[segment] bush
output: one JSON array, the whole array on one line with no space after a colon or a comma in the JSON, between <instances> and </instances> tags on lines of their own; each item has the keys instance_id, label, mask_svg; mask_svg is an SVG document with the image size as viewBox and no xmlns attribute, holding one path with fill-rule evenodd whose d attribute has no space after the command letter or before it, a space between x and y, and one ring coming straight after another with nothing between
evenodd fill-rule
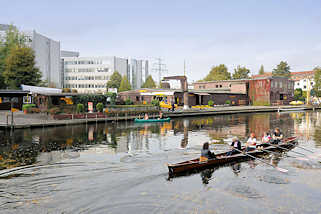
<instances>
[{"instance_id":1,"label":"bush","mask_svg":"<svg viewBox=\"0 0 321 214\"><path fill-rule=\"evenodd\" d=\"M39 113L42 111L38 108L28 108L27 111L29 113Z\"/></svg>"},{"instance_id":2,"label":"bush","mask_svg":"<svg viewBox=\"0 0 321 214\"><path fill-rule=\"evenodd\" d=\"M209 106L213 106L214 104L215 103L211 100L209 100L208 103Z\"/></svg>"},{"instance_id":3,"label":"bush","mask_svg":"<svg viewBox=\"0 0 321 214\"><path fill-rule=\"evenodd\" d=\"M230 105L231 103L231 101L230 100L226 100L225 104Z\"/></svg>"},{"instance_id":4,"label":"bush","mask_svg":"<svg viewBox=\"0 0 321 214\"><path fill-rule=\"evenodd\" d=\"M129 98L125 100L125 105L132 105L133 103L133 101Z\"/></svg>"},{"instance_id":5,"label":"bush","mask_svg":"<svg viewBox=\"0 0 321 214\"><path fill-rule=\"evenodd\" d=\"M71 89L69 88L63 88L62 91L62 93L71 93Z\"/></svg>"},{"instance_id":6,"label":"bush","mask_svg":"<svg viewBox=\"0 0 321 214\"><path fill-rule=\"evenodd\" d=\"M50 109L49 110L48 112L52 115L55 115L59 113L60 113L60 109L58 107L54 107Z\"/></svg>"},{"instance_id":7,"label":"bush","mask_svg":"<svg viewBox=\"0 0 321 214\"><path fill-rule=\"evenodd\" d=\"M159 108L160 104L159 100L155 99L154 98L151 102L152 105L154 106L158 106Z\"/></svg>"},{"instance_id":8,"label":"bush","mask_svg":"<svg viewBox=\"0 0 321 214\"><path fill-rule=\"evenodd\" d=\"M76 108L77 113L81 113L84 112L84 105L82 104L77 104L77 110Z\"/></svg>"},{"instance_id":9,"label":"bush","mask_svg":"<svg viewBox=\"0 0 321 214\"><path fill-rule=\"evenodd\" d=\"M98 103L96 106L97 111L99 112L103 112L104 105L102 103Z\"/></svg>"},{"instance_id":10,"label":"bush","mask_svg":"<svg viewBox=\"0 0 321 214\"><path fill-rule=\"evenodd\" d=\"M23 112L24 110L28 110L29 108L33 108L37 106L34 104L24 104L22 107Z\"/></svg>"}]
</instances>

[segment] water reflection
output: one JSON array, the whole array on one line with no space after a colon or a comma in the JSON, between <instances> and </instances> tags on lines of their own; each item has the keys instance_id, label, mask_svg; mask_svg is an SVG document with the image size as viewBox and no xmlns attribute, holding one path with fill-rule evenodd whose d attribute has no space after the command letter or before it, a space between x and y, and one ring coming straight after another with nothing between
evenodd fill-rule
<instances>
[{"instance_id":1,"label":"water reflection","mask_svg":"<svg viewBox=\"0 0 321 214\"><path fill-rule=\"evenodd\" d=\"M0 151L0 169L11 168L33 164L40 161L49 163L69 157L77 158L75 152L85 150L100 145L106 145L104 152L112 154L121 153L157 153L182 148L195 149L196 153L200 149L203 142L214 139L219 140L237 136L244 142L250 133L254 132L259 139L263 134L264 131L272 130L276 127L280 127L283 132L286 136L296 135L309 140L312 136L317 147L321 147L321 127L320 112L297 112L293 113L271 114L270 113L254 114L225 115L212 117L189 118L173 120L169 123L147 124L123 123L78 125L39 129L32 129L16 130L11 138L8 133L2 131L0 141L1 146ZM218 143L214 148L221 148ZM251 167L256 167L252 163Z\"/></svg>"}]
</instances>

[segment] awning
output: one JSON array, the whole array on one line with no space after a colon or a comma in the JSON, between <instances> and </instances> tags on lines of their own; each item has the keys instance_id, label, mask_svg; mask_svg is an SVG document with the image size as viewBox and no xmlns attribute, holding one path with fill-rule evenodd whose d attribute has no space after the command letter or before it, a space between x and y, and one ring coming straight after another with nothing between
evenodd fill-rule
<instances>
[{"instance_id":1,"label":"awning","mask_svg":"<svg viewBox=\"0 0 321 214\"><path fill-rule=\"evenodd\" d=\"M204 96L210 95L211 94L205 93L192 93L194 94Z\"/></svg>"}]
</instances>

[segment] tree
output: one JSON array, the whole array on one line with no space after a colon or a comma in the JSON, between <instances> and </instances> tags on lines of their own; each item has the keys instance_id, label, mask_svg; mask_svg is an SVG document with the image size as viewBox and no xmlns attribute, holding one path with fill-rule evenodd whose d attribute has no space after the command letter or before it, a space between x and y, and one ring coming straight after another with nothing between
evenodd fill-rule
<instances>
[{"instance_id":1,"label":"tree","mask_svg":"<svg viewBox=\"0 0 321 214\"><path fill-rule=\"evenodd\" d=\"M264 66L262 64L259 70L259 75L263 75L265 73L264 70Z\"/></svg>"},{"instance_id":2,"label":"tree","mask_svg":"<svg viewBox=\"0 0 321 214\"><path fill-rule=\"evenodd\" d=\"M321 67L316 67L315 69L314 67L314 72L315 72L314 76L314 80L315 84L314 83L313 91L314 91L316 96L319 97L321 97Z\"/></svg>"},{"instance_id":3,"label":"tree","mask_svg":"<svg viewBox=\"0 0 321 214\"><path fill-rule=\"evenodd\" d=\"M281 77L288 77L288 79L291 75L290 71L290 67L287 63L286 61L281 61L280 64L277 65L277 68L273 69L272 74L272 76Z\"/></svg>"},{"instance_id":4,"label":"tree","mask_svg":"<svg viewBox=\"0 0 321 214\"><path fill-rule=\"evenodd\" d=\"M121 81L119 89L119 92L131 90L131 86L128 80L126 75L124 75Z\"/></svg>"},{"instance_id":5,"label":"tree","mask_svg":"<svg viewBox=\"0 0 321 214\"><path fill-rule=\"evenodd\" d=\"M249 77L250 70L245 67L241 67L239 64L236 69L234 69L233 79L248 79Z\"/></svg>"},{"instance_id":6,"label":"tree","mask_svg":"<svg viewBox=\"0 0 321 214\"><path fill-rule=\"evenodd\" d=\"M41 74L39 70L35 65L35 59L34 52L31 48L27 47L17 47L12 50L8 56L5 61L5 70L3 74L5 81L6 85L13 89L17 89L23 84L31 85L35 86L41 83Z\"/></svg>"},{"instance_id":7,"label":"tree","mask_svg":"<svg viewBox=\"0 0 321 214\"><path fill-rule=\"evenodd\" d=\"M110 88L115 88L119 89L122 79L122 77L118 71L116 71L111 75L110 79L107 83L107 89Z\"/></svg>"},{"instance_id":8,"label":"tree","mask_svg":"<svg viewBox=\"0 0 321 214\"><path fill-rule=\"evenodd\" d=\"M26 37L21 33L17 30L17 28L12 25L8 29L2 37L0 34L0 89L2 88L6 88L7 86L5 83L5 79L3 75L3 73L5 70L5 62L11 51L12 50L17 47L25 47Z\"/></svg>"},{"instance_id":9,"label":"tree","mask_svg":"<svg viewBox=\"0 0 321 214\"><path fill-rule=\"evenodd\" d=\"M143 83L142 88L156 88L156 85L151 75L149 75L146 80L144 84Z\"/></svg>"},{"instance_id":10,"label":"tree","mask_svg":"<svg viewBox=\"0 0 321 214\"><path fill-rule=\"evenodd\" d=\"M220 66L216 66L212 68L210 72L203 80L206 81L223 80L227 80L231 79L231 75L228 71L227 67L223 64L218 65Z\"/></svg>"}]
</instances>

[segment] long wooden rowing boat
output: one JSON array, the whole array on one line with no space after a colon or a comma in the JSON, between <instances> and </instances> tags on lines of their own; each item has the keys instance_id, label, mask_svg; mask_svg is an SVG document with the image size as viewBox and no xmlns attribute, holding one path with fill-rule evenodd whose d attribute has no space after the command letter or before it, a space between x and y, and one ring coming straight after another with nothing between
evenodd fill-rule
<instances>
[{"instance_id":1,"label":"long wooden rowing boat","mask_svg":"<svg viewBox=\"0 0 321 214\"><path fill-rule=\"evenodd\" d=\"M137 118L133 121L138 123L153 122L169 122L171 120L168 116L168 118L160 119L146 119L148 120L142 119L137 119Z\"/></svg>"},{"instance_id":2,"label":"long wooden rowing boat","mask_svg":"<svg viewBox=\"0 0 321 214\"><path fill-rule=\"evenodd\" d=\"M251 158L241 153L230 156L227 156L227 152L225 152L223 153L216 154L216 159L209 159L208 161L204 162L200 162L198 158L192 160L186 161L180 163L172 164L168 164L169 173L170 175L174 175L180 173L184 173L189 171L205 169L207 168L221 166L230 163L245 161ZM285 151L278 147L280 147L288 149L292 149L295 146L296 142L296 137L291 137L286 139L276 147L271 144L262 144L260 145L264 146L264 150L273 151ZM256 150L246 153L256 157L260 156L267 153L268 152L260 150Z\"/></svg>"}]
</instances>

